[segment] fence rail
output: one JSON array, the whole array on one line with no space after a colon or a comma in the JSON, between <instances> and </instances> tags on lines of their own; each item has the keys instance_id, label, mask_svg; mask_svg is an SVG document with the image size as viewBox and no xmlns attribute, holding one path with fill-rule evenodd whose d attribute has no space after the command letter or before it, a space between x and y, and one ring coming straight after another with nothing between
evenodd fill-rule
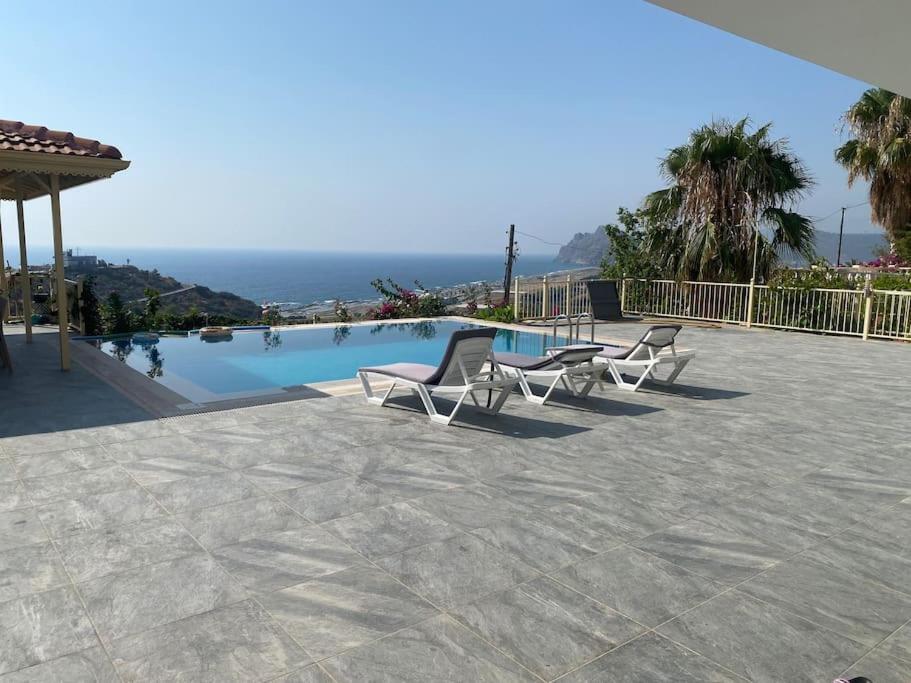
<instances>
[{"instance_id":1,"label":"fence rail","mask_svg":"<svg viewBox=\"0 0 911 683\"><path fill-rule=\"evenodd\" d=\"M859 290L790 288L751 284L663 280L646 280L627 278L620 282L623 313L803 331L888 339L911 340L911 291L872 290L869 285ZM561 314L574 316L591 310L586 281L569 277L516 279L513 296L516 319L537 320L552 318Z\"/></svg>"},{"instance_id":2,"label":"fence rail","mask_svg":"<svg viewBox=\"0 0 911 683\"><path fill-rule=\"evenodd\" d=\"M53 271L31 271L29 275L31 315L57 320L57 307L56 284ZM14 271L7 273L7 286L9 297L9 306L7 314L8 319L22 319L26 313L24 280L21 273ZM83 286L81 278L77 280L64 280L69 311L68 320L70 327L84 334L81 302Z\"/></svg>"}]
</instances>

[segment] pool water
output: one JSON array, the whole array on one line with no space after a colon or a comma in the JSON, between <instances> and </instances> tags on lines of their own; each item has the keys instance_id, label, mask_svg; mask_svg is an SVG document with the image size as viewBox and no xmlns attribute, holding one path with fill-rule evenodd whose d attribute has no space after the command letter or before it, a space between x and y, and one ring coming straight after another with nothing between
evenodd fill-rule
<instances>
[{"instance_id":1,"label":"pool water","mask_svg":"<svg viewBox=\"0 0 911 683\"><path fill-rule=\"evenodd\" d=\"M268 394L299 385L354 378L358 368L397 362L411 362L438 365L452 332L478 326L454 321L434 321L292 329L235 331L229 340L215 342L202 340L197 334L186 337L163 337L155 344L134 342L128 339L101 341L98 345L100 349L193 402L198 403ZM493 349L542 356L546 347L554 345L552 335L499 329ZM567 343L566 337L558 337L557 346Z\"/></svg>"}]
</instances>

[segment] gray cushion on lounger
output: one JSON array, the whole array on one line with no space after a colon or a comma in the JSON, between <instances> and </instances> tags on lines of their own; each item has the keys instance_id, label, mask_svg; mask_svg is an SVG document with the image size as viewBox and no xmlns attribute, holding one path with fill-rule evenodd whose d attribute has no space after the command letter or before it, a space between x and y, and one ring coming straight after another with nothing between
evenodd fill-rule
<instances>
[{"instance_id":1,"label":"gray cushion on lounger","mask_svg":"<svg viewBox=\"0 0 911 683\"><path fill-rule=\"evenodd\" d=\"M598 353L599 357L618 359L624 359L630 354L634 347L626 347L618 346L614 347L608 346Z\"/></svg>"},{"instance_id":2,"label":"gray cushion on lounger","mask_svg":"<svg viewBox=\"0 0 911 683\"><path fill-rule=\"evenodd\" d=\"M528 370L539 369L551 365L555 362L549 357L534 356L523 354L504 352L498 352L494 354L497 362L504 366Z\"/></svg>"},{"instance_id":3,"label":"gray cushion on lounger","mask_svg":"<svg viewBox=\"0 0 911 683\"><path fill-rule=\"evenodd\" d=\"M419 383L424 383L437 371L437 367L424 364L402 362L373 367L360 368L358 372L366 372L395 377L399 377L411 381Z\"/></svg>"}]
</instances>

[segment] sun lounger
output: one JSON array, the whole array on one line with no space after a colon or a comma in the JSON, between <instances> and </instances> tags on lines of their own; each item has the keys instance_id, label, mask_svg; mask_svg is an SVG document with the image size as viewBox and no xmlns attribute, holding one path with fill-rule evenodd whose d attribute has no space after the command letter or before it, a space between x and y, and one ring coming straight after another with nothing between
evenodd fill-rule
<instances>
[{"instance_id":1,"label":"sun lounger","mask_svg":"<svg viewBox=\"0 0 911 683\"><path fill-rule=\"evenodd\" d=\"M496 353L497 361L507 374L515 376L526 399L534 403L543 404L547 402L557 385L562 383L573 396L580 397L587 396L595 384L600 383L603 369L594 363L594 359L603 347L595 345L584 345L578 344L546 349L547 355L538 357L512 353ZM529 384L528 378L538 378L552 380L543 396L536 395Z\"/></svg>"},{"instance_id":2,"label":"sun lounger","mask_svg":"<svg viewBox=\"0 0 911 683\"><path fill-rule=\"evenodd\" d=\"M677 351L675 347L675 339L682 326L679 325L657 325L649 328L639 341L630 346L605 347L595 358L596 363L606 364L612 377L619 388L634 391L638 390L647 379L662 385L671 385L690 360L695 357L695 351ZM663 379L658 377L656 372L662 365L671 367L670 375ZM628 382L622 377L623 370L639 374L634 382Z\"/></svg>"},{"instance_id":3,"label":"sun lounger","mask_svg":"<svg viewBox=\"0 0 911 683\"><path fill-rule=\"evenodd\" d=\"M444 425L450 424L462 406L465 399L470 396L476 407L484 413L497 414L518 380L503 373L494 357L492 349L496 328L457 330L452 334L442 360L438 366L413 363L397 363L381 366L360 368L358 372L367 401L380 406L384 405L394 389L399 386L409 388L420 397L431 420ZM438 412L432 400L433 394L450 394L457 402L448 416ZM391 379L392 384L382 397L375 396L369 381L370 374ZM482 407L477 399L476 392L491 391L501 392L491 407Z\"/></svg>"}]
</instances>

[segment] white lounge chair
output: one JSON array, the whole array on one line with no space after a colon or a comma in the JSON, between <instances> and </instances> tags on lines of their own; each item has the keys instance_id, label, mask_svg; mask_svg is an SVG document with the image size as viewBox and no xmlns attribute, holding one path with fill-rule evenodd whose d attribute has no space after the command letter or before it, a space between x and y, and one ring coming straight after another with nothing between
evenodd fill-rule
<instances>
[{"instance_id":1,"label":"white lounge chair","mask_svg":"<svg viewBox=\"0 0 911 683\"><path fill-rule=\"evenodd\" d=\"M677 351L675 347L675 339L682 326L678 325L657 325L649 328L639 341L630 346L605 347L595 358L595 363L606 364L611 375L618 387L625 390L637 391L647 379L667 387L673 383L690 360L695 357L695 351ZM670 374L664 379L659 378L655 372L662 366L671 366ZM627 382L622 376L623 371L639 373L634 382Z\"/></svg>"},{"instance_id":2,"label":"white lounge chair","mask_svg":"<svg viewBox=\"0 0 911 683\"><path fill-rule=\"evenodd\" d=\"M498 353L495 358L505 372L515 377L526 399L534 403L545 404L558 384L562 383L573 396L584 397L588 395L595 384L600 384L603 367L594 363L594 358L602 350L603 346L578 344L545 349L548 355L538 357L512 353ZM539 378L552 380L543 396L536 395L532 390L527 378Z\"/></svg>"},{"instance_id":3,"label":"white lounge chair","mask_svg":"<svg viewBox=\"0 0 911 683\"><path fill-rule=\"evenodd\" d=\"M492 348L497 329L493 328L458 330L452 334L442 360L438 366L413 363L397 363L381 366L360 368L358 372L367 401L380 406L384 405L394 389L398 386L409 388L420 397L431 421L449 426L462 406L465 399L470 396L476 407L483 412L490 414L498 413L517 381L503 372L494 357ZM432 394L451 394L457 403L448 415L438 412L432 400ZM382 397L375 395L369 381L369 375L378 375L392 380L392 384ZM499 390L499 395L491 407L482 407L474 392ZM489 361L491 367L485 368Z\"/></svg>"}]
</instances>

